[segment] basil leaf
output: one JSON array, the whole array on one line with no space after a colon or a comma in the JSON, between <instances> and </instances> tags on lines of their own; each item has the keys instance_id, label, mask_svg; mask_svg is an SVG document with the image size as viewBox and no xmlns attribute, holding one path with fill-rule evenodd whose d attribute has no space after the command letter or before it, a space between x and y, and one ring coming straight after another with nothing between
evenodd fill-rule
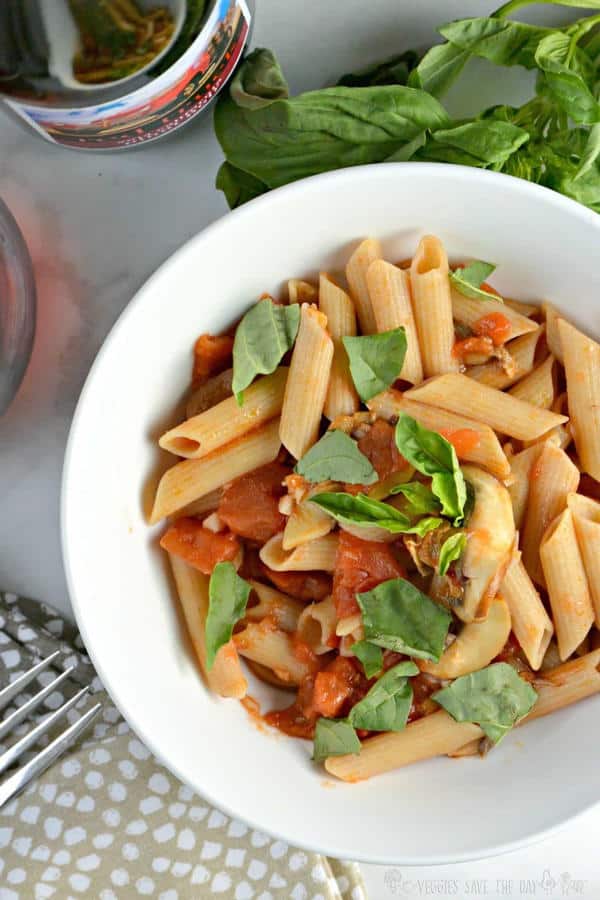
<instances>
[{"instance_id":1,"label":"basil leaf","mask_svg":"<svg viewBox=\"0 0 600 900\"><path fill-rule=\"evenodd\" d=\"M595 124L591 129L587 140L584 152L576 172L574 179L578 180L590 171L600 157L600 124Z\"/></svg>"},{"instance_id":2,"label":"basil leaf","mask_svg":"<svg viewBox=\"0 0 600 900\"><path fill-rule=\"evenodd\" d=\"M216 188L224 193L229 207L233 209L266 192L268 187L253 176L233 166L229 162L224 162L219 169L215 183Z\"/></svg>"},{"instance_id":3,"label":"basil leaf","mask_svg":"<svg viewBox=\"0 0 600 900\"><path fill-rule=\"evenodd\" d=\"M432 46L423 57L416 68L410 73L408 84L413 87L421 89L438 98L443 96L461 73L471 54L449 42Z\"/></svg>"},{"instance_id":4,"label":"basil leaf","mask_svg":"<svg viewBox=\"0 0 600 900\"><path fill-rule=\"evenodd\" d=\"M232 389L240 406L243 404L243 390L251 384L257 374L270 374L275 371L285 354L292 346L297 334L300 318L300 305L276 306L270 298L257 302L243 317L236 330L233 351L233 374Z\"/></svg>"},{"instance_id":5,"label":"basil leaf","mask_svg":"<svg viewBox=\"0 0 600 900\"><path fill-rule=\"evenodd\" d=\"M342 340L347 353L353 382L361 399L366 403L374 396L387 389L398 377L403 365L407 347L406 333L404 326L381 333L356 337L344 336Z\"/></svg>"},{"instance_id":6,"label":"basil leaf","mask_svg":"<svg viewBox=\"0 0 600 900\"><path fill-rule=\"evenodd\" d=\"M444 649L444 645L451 619L450 613L405 579L398 578L383 582L369 592L356 594L356 598L361 610L366 640L383 647L418 658L438 661Z\"/></svg>"},{"instance_id":7,"label":"basil leaf","mask_svg":"<svg viewBox=\"0 0 600 900\"><path fill-rule=\"evenodd\" d=\"M465 549L467 541L467 535L463 532L458 532L449 536L442 545L439 556L438 565L438 573L443 576L447 574L450 564L460 558Z\"/></svg>"},{"instance_id":8,"label":"basil leaf","mask_svg":"<svg viewBox=\"0 0 600 900\"><path fill-rule=\"evenodd\" d=\"M344 719L329 719L322 717L317 720L315 731L313 753L313 760L321 761L331 756L337 756L349 753L358 754L361 748L361 743L352 725Z\"/></svg>"},{"instance_id":9,"label":"basil leaf","mask_svg":"<svg viewBox=\"0 0 600 900\"><path fill-rule=\"evenodd\" d=\"M537 700L537 693L527 682L520 678L514 668L506 663L495 663L475 672L458 678L445 688L433 694L432 698L439 704L457 721L461 722L465 721L477 723L491 740L496 743L524 716L531 710Z\"/></svg>"},{"instance_id":10,"label":"basil leaf","mask_svg":"<svg viewBox=\"0 0 600 900\"><path fill-rule=\"evenodd\" d=\"M343 75L337 82L337 86L358 87L385 85L406 85L409 75L419 60L419 55L413 50L408 50L381 62L371 65L356 72Z\"/></svg>"},{"instance_id":11,"label":"basil leaf","mask_svg":"<svg viewBox=\"0 0 600 900\"><path fill-rule=\"evenodd\" d=\"M402 662L384 674L369 691L352 709L348 718L353 727L374 731L401 731L405 727L412 703L413 693L408 677L419 672L418 666L411 662Z\"/></svg>"},{"instance_id":12,"label":"basil leaf","mask_svg":"<svg viewBox=\"0 0 600 900\"><path fill-rule=\"evenodd\" d=\"M369 680L383 670L383 653L381 648L365 640L361 640L352 645L351 650L354 655L358 658L362 665L366 676Z\"/></svg>"},{"instance_id":13,"label":"basil leaf","mask_svg":"<svg viewBox=\"0 0 600 900\"><path fill-rule=\"evenodd\" d=\"M231 639L234 626L244 615L251 587L245 580L238 576L234 565L230 562L221 562L216 565L211 575L209 585L209 606L205 627L206 663L208 671L212 668L218 650Z\"/></svg>"},{"instance_id":14,"label":"basil leaf","mask_svg":"<svg viewBox=\"0 0 600 900\"><path fill-rule=\"evenodd\" d=\"M600 122L600 105L585 80L586 73L581 62L577 63L577 56L569 62L570 56L571 40L568 34L558 32L549 35L540 42L536 52L535 61L544 74L545 85L555 101L573 121L579 124L594 124Z\"/></svg>"},{"instance_id":15,"label":"basil leaf","mask_svg":"<svg viewBox=\"0 0 600 900\"><path fill-rule=\"evenodd\" d=\"M432 134L425 148L420 154L421 159L447 161L450 154L460 154L460 158L454 158L453 161L475 166L485 167L494 165L501 166L524 144L529 140L529 133L522 128L513 124L492 119L477 119L446 129L440 129Z\"/></svg>"},{"instance_id":16,"label":"basil leaf","mask_svg":"<svg viewBox=\"0 0 600 900\"><path fill-rule=\"evenodd\" d=\"M424 518L411 525L410 519L390 505L380 501L372 499L362 494L353 495L341 492L326 492L310 497L310 502L315 503L342 524L375 525L392 533L415 533L421 536L443 524L443 520L439 518Z\"/></svg>"},{"instance_id":17,"label":"basil leaf","mask_svg":"<svg viewBox=\"0 0 600 900\"><path fill-rule=\"evenodd\" d=\"M530 69L536 68L535 53L539 42L546 36L553 33L552 29L539 27L518 22L491 17L475 17L451 22L438 29L439 33L458 49L468 52L472 55L484 58L497 65L506 66L518 65Z\"/></svg>"},{"instance_id":18,"label":"basil leaf","mask_svg":"<svg viewBox=\"0 0 600 900\"><path fill-rule=\"evenodd\" d=\"M437 100L424 92L398 85L359 88L337 87L310 92L288 99L277 100L260 109L241 108L225 91L220 97L214 115L215 132L228 162L273 188L307 176L348 166L383 161L425 130L437 128L448 124L448 116Z\"/></svg>"},{"instance_id":19,"label":"basil leaf","mask_svg":"<svg viewBox=\"0 0 600 900\"><path fill-rule=\"evenodd\" d=\"M452 285L463 295L473 299L496 300L501 299L480 288L480 286L495 269L496 265L482 261L473 261L465 267L461 267L450 273L450 280Z\"/></svg>"},{"instance_id":20,"label":"basil leaf","mask_svg":"<svg viewBox=\"0 0 600 900\"><path fill-rule=\"evenodd\" d=\"M259 109L269 105L279 99L285 99L290 95L287 83L277 59L271 50L263 48L255 48L243 61L233 78L229 90L231 97L238 106L250 109Z\"/></svg>"},{"instance_id":21,"label":"basil leaf","mask_svg":"<svg viewBox=\"0 0 600 900\"><path fill-rule=\"evenodd\" d=\"M425 146L427 139L427 131L422 131L411 141L406 143L384 160L386 162L400 162L409 161L421 147Z\"/></svg>"},{"instance_id":22,"label":"basil leaf","mask_svg":"<svg viewBox=\"0 0 600 900\"><path fill-rule=\"evenodd\" d=\"M419 482L408 482L410 483L396 485L390 490L391 495L402 494L407 501L408 511L411 515L425 515L431 513L436 514L440 512L441 508L440 504L431 490L425 485Z\"/></svg>"},{"instance_id":23,"label":"basil leaf","mask_svg":"<svg viewBox=\"0 0 600 900\"><path fill-rule=\"evenodd\" d=\"M356 442L341 430L330 430L298 461L294 471L301 475L307 480L314 483L331 480L354 484L372 484L378 480L377 473L366 456L359 450Z\"/></svg>"},{"instance_id":24,"label":"basil leaf","mask_svg":"<svg viewBox=\"0 0 600 900\"><path fill-rule=\"evenodd\" d=\"M439 434L423 427L415 419L402 412L396 426L395 439L399 451L417 471L432 478L432 492L442 503L442 514L454 518L454 524L460 524L464 517L464 508L467 497L466 484L460 468L454 447Z\"/></svg>"}]
</instances>

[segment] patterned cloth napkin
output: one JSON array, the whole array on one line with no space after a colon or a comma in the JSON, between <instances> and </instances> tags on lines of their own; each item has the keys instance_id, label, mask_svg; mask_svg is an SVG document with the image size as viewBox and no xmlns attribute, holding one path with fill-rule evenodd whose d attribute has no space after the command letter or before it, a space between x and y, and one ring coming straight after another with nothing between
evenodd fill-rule
<instances>
[{"instance_id":1,"label":"patterned cloth napkin","mask_svg":"<svg viewBox=\"0 0 600 900\"><path fill-rule=\"evenodd\" d=\"M0 591L0 687L58 648L62 653L58 670L74 665L73 675L48 697L40 716L57 707L84 685L92 685L92 697L64 718L73 721L90 705L100 699L104 707L80 743L76 745L21 794L0 810L0 900L36 900L86 897L107 900L152 897L162 900L202 900L216 898L236 900L287 898L294 900L367 900L357 865L302 851L252 829L216 810L161 766L131 730L105 692L89 660L77 630L49 606ZM17 698L17 706L56 677L56 670L47 670ZM31 719L18 728L14 738L31 728Z\"/></svg>"}]
</instances>

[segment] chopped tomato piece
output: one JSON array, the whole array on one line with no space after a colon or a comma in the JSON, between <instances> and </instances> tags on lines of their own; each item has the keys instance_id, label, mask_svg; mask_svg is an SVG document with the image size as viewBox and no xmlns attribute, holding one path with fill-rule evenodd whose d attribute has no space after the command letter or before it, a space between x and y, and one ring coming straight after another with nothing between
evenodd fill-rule
<instances>
[{"instance_id":1,"label":"chopped tomato piece","mask_svg":"<svg viewBox=\"0 0 600 900\"><path fill-rule=\"evenodd\" d=\"M469 337L454 343L452 353L454 357L462 360L469 355L474 355L488 357L492 355L494 351L493 341L488 337L476 336L478 337Z\"/></svg>"},{"instance_id":2,"label":"chopped tomato piece","mask_svg":"<svg viewBox=\"0 0 600 900\"><path fill-rule=\"evenodd\" d=\"M264 720L270 725L290 736L308 739L313 739L317 715L312 709L312 703L315 675L310 673L301 681L296 698L292 704L286 708L269 712L264 716Z\"/></svg>"},{"instance_id":3,"label":"chopped tomato piece","mask_svg":"<svg viewBox=\"0 0 600 900\"><path fill-rule=\"evenodd\" d=\"M285 527L285 517L278 511L279 500L285 491L282 482L290 471L280 463L274 462L246 474L235 480L224 490L218 509L218 515L225 522L232 532L245 538L263 543Z\"/></svg>"},{"instance_id":4,"label":"chopped tomato piece","mask_svg":"<svg viewBox=\"0 0 600 900\"><path fill-rule=\"evenodd\" d=\"M233 337L226 335L214 336L210 334L203 334L197 340L194 347L194 358L192 382L194 386L198 386L214 375L219 374L232 365Z\"/></svg>"},{"instance_id":5,"label":"chopped tomato piece","mask_svg":"<svg viewBox=\"0 0 600 900\"><path fill-rule=\"evenodd\" d=\"M499 292L492 286L487 282L481 282L480 289L486 292L495 296L501 296Z\"/></svg>"},{"instance_id":6,"label":"chopped tomato piece","mask_svg":"<svg viewBox=\"0 0 600 900\"><path fill-rule=\"evenodd\" d=\"M490 337L495 347L505 343L510 336L512 329L511 322L505 315L500 312L492 312L483 316L474 322L471 327L474 333L480 337Z\"/></svg>"},{"instance_id":7,"label":"chopped tomato piece","mask_svg":"<svg viewBox=\"0 0 600 900\"><path fill-rule=\"evenodd\" d=\"M333 597L339 619L358 613L359 609L356 599L356 593L370 590L383 581L405 576L404 569L395 557L389 545L357 538L345 531L340 531L333 587Z\"/></svg>"},{"instance_id":8,"label":"chopped tomato piece","mask_svg":"<svg viewBox=\"0 0 600 900\"><path fill-rule=\"evenodd\" d=\"M380 480L386 478L393 473L407 467L408 463L399 452L396 445L394 428L386 421L378 418L363 438L358 440L358 448L368 458L375 469Z\"/></svg>"},{"instance_id":9,"label":"chopped tomato piece","mask_svg":"<svg viewBox=\"0 0 600 900\"><path fill-rule=\"evenodd\" d=\"M165 533L161 539L160 544L166 551L182 558L187 563L205 574L211 574L214 568L219 562L232 561L237 557L241 549L240 542L234 534L228 533L216 533L204 528L199 520L191 517L182 517L175 522Z\"/></svg>"},{"instance_id":10,"label":"chopped tomato piece","mask_svg":"<svg viewBox=\"0 0 600 900\"><path fill-rule=\"evenodd\" d=\"M315 676L313 699L313 708L316 713L331 718L349 712L352 706L362 698L368 689L367 679L357 670L350 658L338 656Z\"/></svg>"},{"instance_id":11,"label":"chopped tomato piece","mask_svg":"<svg viewBox=\"0 0 600 900\"><path fill-rule=\"evenodd\" d=\"M480 443L480 436L478 432L472 429L465 428L453 430L447 429L440 429L440 434L448 441L452 444L458 456L463 457L478 447Z\"/></svg>"},{"instance_id":12,"label":"chopped tomato piece","mask_svg":"<svg viewBox=\"0 0 600 900\"><path fill-rule=\"evenodd\" d=\"M305 601L318 601L323 599L332 591L332 581L330 576L325 573L318 571L275 572L262 564L262 573L281 591L297 599Z\"/></svg>"}]
</instances>

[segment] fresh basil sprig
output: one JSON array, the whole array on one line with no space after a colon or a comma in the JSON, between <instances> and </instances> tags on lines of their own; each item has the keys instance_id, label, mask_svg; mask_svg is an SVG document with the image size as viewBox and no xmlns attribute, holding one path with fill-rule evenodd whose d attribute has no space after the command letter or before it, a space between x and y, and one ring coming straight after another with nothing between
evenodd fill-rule
<instances>
[{"instance_id":1,"label":"fresh basil sprig","mask_svg":"<svg viewBox=\"0 0 600 900\"><path fill-rule=\"evenodd\" d=\"M442 436L421 426L414 418L402 413L396 426L395 439L399 451L417 471L432 478L432 492L441 502L443 515L451 517L456 525L461 524L464 518L464 512L467 495L466 484L460 468L454 447Z\"/></svg>"},{"instance_id":2,"label":"fresh basil sprig","mask_svg":"<svg viewBox=\"0 0 600 900\"><path fill-rule=\"evenodd\" d=\"M234 625L244 616L251 589L251 585L238 575L234 566L231 562L221 562L216 565L211 575L209 585L209 606L205 627L206 663L208 671L212 668L218 650L231 639Z\"/></svg>"},{"instance_id":3,"label":"fresh basil sprig","mask_svg":"<svg viewBox=\"0 0 600 900\"><path fill-rule=\"evenodd\" d=\"M451 614L405 579L398 578L383 582L370 591L356 594L356 598L362 614L365 638L372 643L413 657L438 661L442 653L451 620Z\"/></svg>"},{"instance_id":4,"label":"fresh basil sprig","mask_svg":"<svg viewBox=\"0 0 600 900\"><path fill-rule=\"evenodd\" d=\"M361 746L360 741L353 727L346 719L330 719L322 717L317 720L315 731L312 760L321 761L328 757L349 754L356 754L360 752Z\"/></svg>"},{"instance_id":5,"label":"fresh basil sprig","mask_svg":"<svg viewBox=\"0 0 600 900\"><path fill-rule=\"evenodd\" d=\"M324 492L310 497L310 502L314 503L342 524L361 525L374 525L396 534L417 534L421 536L443 524L443 520L438 517L427 517L413 523L409 518L389 504L370 498L363 494L352 495L344 492Z\"/></svg>"},{"instance_id":6,"label":"fresh basil sprig","mask_svg":"<svg viewBox=\"0 0 600 900\"><path fill-rule=\"evenodd\" d=\"M487 736L495 743L499 742L510 729L533 708L538 696L533 687L520 677L512 666L505 663L495 663L475 672L458 678L445 688L433 694L432 699L443 707L458 722L473 722L479 725Z\"/></svg>"},{"instance_id":7,"label":"fresh basil sprig","mask_svg":"<svg viewBox=\"0 0 600 900\"><path fill-rule=\"evenodd\" d=\"M421 482L409 482L402 484L398 484L391 488L390 494L394 495L401 494L406 502L406 506L407 512L411 515L421 515L438 514L441 510L441 505L431 489Z\"/></svg>"},{"instance_id":8,"label":"fresh basil sprig","mask_svg":"<svg viewBox=\"0 0 600 900\"><path fill-rule=\"evenodd\" d=\"M354 336L344 336L342 341L348 356L351 375L357 391L363 402L367 403L370 399L388 388L399 376L403 365L407 347L406 333L404 326L374 335Z\"/></svg>"},{"instance_id":9,"label":"fresh basil sprig","mask_svg":"<svg viewBox=\"0 0 600 900\"><path fill-rule=\"evenodd\" d=\"M447 574L449 568L451 563L459 559L464 552L467 542L467 535L463 532L456 532L448 537L444 542L440 550L438 565L438 573L443 576Z\"/></svg>"},{"instance_id":10,"label":"fresh basil sprig","mask_svg":"<svg viewBox=\"0 0 600 900\"><path fill-rule=\"evenodd\" d=\"M463 267L459 267L454 271L450 273L450 280L453 286L461 293L467 297L475 299L482 299L488 301L493 299L501 301L501 298L491 294L483 289L481 289L481 285L491 273L495 270L496 266L488 262L476 260Z\"/></svg>"},{"instance_id":11,"label":"fresh basil sprig","mask_svg":"<svg viewBox=\"0 0 600 900\"><path fill-rule=\"evenodd\" d=\"M270 374L275 371L286 352L292 347L296 337L300 320L300 307L297 303L289 306L277 306L271 299L267 298L258 302L246 313L237 327L233 349L233 372L232 389L240 406L243 404L243 392L258 374Z\"/></svg>"},{"instance_id":12,"label":"fresh basil sprig","mask_svg":"<svg viewBox=\"0 0 600 900\"><path fill-rule=\"evenodd\" d=\"M383 665L383 653L381 648L365 640L361 640L353 644L351 648L352 653L358 658L362 665L366 677L370 679L382 671Z\"/></svg>"},{"instance_id":13,"label":"fresh basil sprig","mask_svg":"<svg viewBox=\"0 0 600 900\"><path fill-rule=\"evenodd\" d=\"M373 731L401 731L405 727L413 700L413 693L409 678L420 671L413 662L401 662L379 678L362 700L355 704L348 717L350 724L357 728Z\"/></svg>"},{"instance_id":14,"label":"fresh basil sprig","mask_svg":"<svg viewBox=\"0 0 600 900\"><path fill-rule=\"evenodd\" d=\"M299 460L295 468L296 473L303 476L306 480L315 483L330 480L354 484L372 484L378 480L377 473L368 459L358 448L357 442L342 431L334 429L326 432L324 436Z\"/></svg>"}]
</instances>

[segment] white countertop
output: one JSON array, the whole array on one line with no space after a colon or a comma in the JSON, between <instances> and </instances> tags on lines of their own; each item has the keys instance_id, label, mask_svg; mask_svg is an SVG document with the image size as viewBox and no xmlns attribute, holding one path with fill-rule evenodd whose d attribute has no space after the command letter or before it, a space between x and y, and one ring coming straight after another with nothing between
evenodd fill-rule
<instances>
[{"instance_id":1,"label":"white countertop","mask_svg":"<svg viewBox=\"0 0 600 900\"><path fill-rule=\"evenodd\" d=\"M84 380L95 355L118 315L151 272L188 238L227 211L223 198L213 185L221 155L208 118L197 121L171 138L138 151L103 154L70 151L49 145L0 107L0 194L10 206L26 237L35 265L38 289L38 326L32 361L16 401L0 423L0 587L46 600L70 615L61 557L59 531L59 496L62 459L71 417ZM337 4L306 0L301 4L260 0L253 44L275 48L294 91L321 86L343 73L410 46L430 43L434 27L453 18L486 14L492 6L482 0L369 0L347 0ZM592 898L600 897L600 866L593 836L600 830L600 809L596 809L551 838L526 850L485 861L428 869L363 867L373 900L402 897L557 898L565 896ZM502 95L498 95L497 73L480 64L469 95L462 89L451 96L451 109L468 113L500 99L509 89L516 100L527 90L528 77L517 70L502 70ZM555 21L566 13L555 8L542 10L546 20ZM551 773L539 773L555 791ZM400 853L402 812L399 808L398 842ZM473 805L473 815L477 815L477 798L464 798Z\"/></svg>"}]
</instances>

